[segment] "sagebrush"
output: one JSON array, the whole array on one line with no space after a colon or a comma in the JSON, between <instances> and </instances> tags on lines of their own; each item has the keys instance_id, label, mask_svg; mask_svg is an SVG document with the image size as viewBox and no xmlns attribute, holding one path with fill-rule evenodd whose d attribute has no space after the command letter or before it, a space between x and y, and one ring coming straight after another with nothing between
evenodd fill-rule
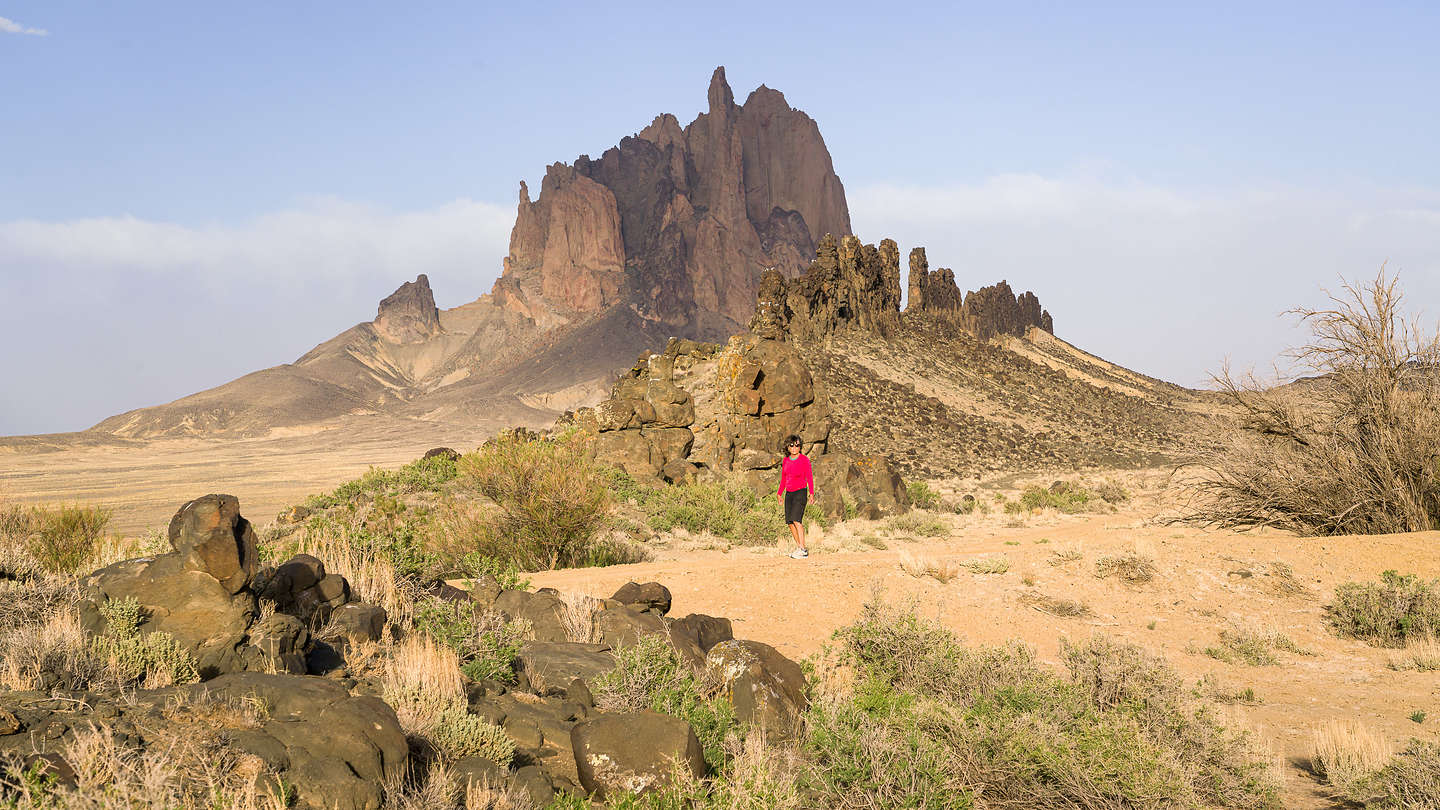
<instances>
[{"instance_id":1,"label":"sagebrush","mask_svg":"<svg viewBox=\"0 0 1440 810\"><path fill-rule=\"evenodd\" d=\"M1196 499L1182 519L1201 524L1237 529L1271 526L1307 535L1366 534L1431 530L1440 525L1440 339L1403 317L1397 279L1382 271L1364 285L1346 283L1327 309L1293 310L1312 329L1310 342L1290 352L1300 371L1314 376L1288 386L1267 386L1252 376L1237 379L1226 369L1214 381L1236 410L1235 430L1226 430L1219 447L1193 460L1200 473L1194 487Z\"/></svg>"}]
</instances>

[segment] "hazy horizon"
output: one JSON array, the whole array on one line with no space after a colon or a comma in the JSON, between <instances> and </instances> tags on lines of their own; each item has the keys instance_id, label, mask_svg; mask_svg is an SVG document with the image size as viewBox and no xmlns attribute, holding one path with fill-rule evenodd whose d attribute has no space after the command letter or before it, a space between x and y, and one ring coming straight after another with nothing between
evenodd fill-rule
<instances>
[{"instance_id":1,"label":"hazy horizon","mask_svg":"<svg viewBox=\"0 0 1440 810\"><path fill-rule=\"evenodd\" d=\"M1422 6L1223 5L1195 11L1057 8L1041 4L855 14L832 4L739 5L722 18L658 5L603 14L584 6L488 10L452 2L403 12L359 3L203 8L163 1L105 9L70 2L16 2L0 7L0 71L18 80L0 120L9 177L0 187L0 362L10 376L0 406L0 435L82 430L110 415L175 399L284 362L374 314L375 304L401 283L426 272L444 309L488 293L505 254L520 180L536 186L547 164L599 153L667 111L686 123L703 110L710 71L723 64L738 101L763 82L819 122L861 239L926 246L932 266L951 266L964 290L1001 280L1035 292L1054 316L1057 334L1080 348L1148 375L1195 387L1225 363L1262 369L1301 337L1282 311L1323 302L1321 288L1372 277L1383 263L1399 274L1411 306L1433 324L1440 295L1440 162L1431 143L1440 114L1427 99L1440 82L1440 58L1428 44L1440 27L1440 11Z\"/></svg>"}]
</instances>

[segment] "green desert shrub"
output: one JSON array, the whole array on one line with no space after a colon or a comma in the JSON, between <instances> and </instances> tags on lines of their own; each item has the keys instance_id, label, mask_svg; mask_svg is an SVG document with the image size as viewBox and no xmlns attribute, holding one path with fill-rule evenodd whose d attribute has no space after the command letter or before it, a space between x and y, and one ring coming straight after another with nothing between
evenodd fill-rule
<instances>
[{"instance_id":1,"label":"green desert shrub","mask_svg":"<svg viewBox=\"0 0 1440 810\"><path fill-rule=\"evenodd\" d=\"M1359 639L1377 647L1403 647L1410 639L1440 636L1440 580L1423 580L1415 575L1388 570L1383 572L1379 583L1344 583L1336 588L1334 599L1326 608L1326 617L1333 630L1341 636Z\"/></svg>"},{"instance_id":2,"label":"green desert shrub","mask_svg":"<svg viewBox=\"0 0 1440 810\"><path fill-rule=\"evenodd\" d=\"M1067 484L1061 487L1051 488L1032 486L1022 492L1019 503L1023 509L1029 510L1049 508L1067 514L1080 513L1093 510L1096 503L1104 503L1100 498L1086 489L1076 486Z\"/></svg>"},{"instance_id":3,"label":"green desert shrub","mask_svg":"<svg viewBox=\"0 0 1440 810\"><path fill-rule=\"evenodd\" d=\"M1195 703L1163 662L1127 645L1101 639L1064 647L1068 678L1041 665L1027 646L968 649L943 627L917 616L913 608L898 608L872 598L856 623L837 632L839 661L853 670L855 689L818 700L809 714L805 750L811 761L802 786L823 806L953 808L986 806L1078 808L1231 806L1278 807L1278 791L1266 758L1245 734L1225 727L1207 705Z\"/></svg>"},{"instance_id":4,"label":"green desert shrub","mask_svg":"<svg viewBox=\"0 0 1440 810\"><path fill-rule=\"evenodd\" d=\"M529 623L523 620L508 621L498 614L478 611L473 603L449 601L431 597L416 603L412 620L416 629L456 654L461 671L473 680L493 680L505 683L514 683L516 679L512 664L531 631Z\"/></svg>"},{"instance_id":5,"label":"green desert shrub","mask_svg":"<svg viewBox=\"0 0 1440 810\"><path fill-rule=\"evenodd\" d=\"M514 757L515 745L503 728L478 716L469 713L462 707L452 706L443 710L434 726L430 729L429 740L450 759L456 760L471 756L480 756L502 765L508 765Z\"/></svg>"},{"instance_id":6,"label":"green desert shrub","mask_svg":"<svg viewBox=\"0 0 1440 810\"><path fill-rule=\"evenodd\" d=\"M93 558L111 520L111 510L101 507L77 505L10 507L10 513L0 521L11 545L19 542L41 569L54 573L74 573Z\"/></svg>"},{"instance_id":7,"label":"green desert shrub","mask_svg":"<svg viewBox=\"0 0 1440 810\"><path fill-rule=\"evenodd\" d=\"M116 679L122 683L130 684L143 682L149 688L196 682L199 676L193 656L168 633L157 631L141 634L139 629L144 617L141 606L133 597L121 600L109 600L100 606L100 611L106 622L106 632L92 639L92 650L96 657L107 662Z\"/></svg>"},{"instance_id":8,"label":"green desert shrub","mask_svg":"<svg viewBox=\"0 0 1440 810\"><path fill-rule=\"evenodd\" d=\"M421 458L394 470L372 467L360 477L342 484L330 493L311 496L304 505L312 509L330 509L340 506L355 504L364 497L394 497L423 492L441 492L458 474L457 460L444 455L427 458Z\"/></svg>"},{"instance_id":9,"label":"green desert shrub","mask_svg":"<svg viewBox=\"0 0 1440 810\"><path fill-rule=\"evenodd\" d=\"M887 528L896 533L926 538L934 538L946 536L949 532L949 527L945 520L935 514L919 511L912 511L889 518L886 523Z\"/></svg>"},{"instance_id":10,"label":"green desert shrub","mask_svg":"<svg viewBox=\"0 0 1440 810\"><path fill-rule=\"evenodd\" d=\"M1367 808L1391 808L1397 810L1440 807L1440 745L1430 741L1412 740L1406 749L1396 756L1368 781L1364 803Z\"/></svg>"},{"instance_id":11,"label":"green desert shrub","mask_svg":"<svg viewBox=\"0 0 1440 810\"><path fill-rule=\"evenodd\" d=\"M1229 663L1241 663L1251 666L1265 666L1277 664L1279 660L1274 652L1281 651L1299 655L1312 655L1309 651L1303 649L1287 636L1273 629L1261 629L1236 625L1219 631L1220 645L1205 648L1205 655Z\"/></svg>"},{"instance_id":12,"label":"green desert shrub","mask_svg":"<svg viewBox=\"0 0 1440 810\"><path fill-rule=\"evenodd\" d=\"M941 501L940 494L925 481L912 481L907 484L907 489L912 505L918 509L935 510L939 508Z\"/></svg>"},{"instance_id":13,"label":"green desert shrub","mask_svg":"<svg viewBox=\"0 0 1440 810\"><path fill-rule=\"evenodd\" d=\"M664 637L651 635L640 638L637 643L616 653L617 662L615 668L597 678L591 686L597 707L607 711L635 711L648 709L688 721L703 746L707 763L717 771L725 765L725 735L736 726L732 706L698 680L690 667Z\"/></svg>"},{"instance_id":14,"label":"green desert shrub","mask_svg":"<svg viewBox=\"0 0 1440 810\"><path fill-rule=\"evenodd\" d=\"M503 434L500 438L459 459L459 473L463 482L499 505L489 520L477 526L476 550L489 557L510 562L527 571L604 564L615 561L604 555L606 547L596 539L607 526L611 498L602 469L588 458L579 438L533 439Z\"/></svg>"},{"instance_id":15,"label":"green desert shrub","mask_svg":"<svg viewBox=\"0 0 1440 810\"><path fill-rule=\"evenodd\" d=\"M772 494L764 497L738 477L715 482L677 484L646 490L636 499L650 527L657 531L669 531L679 528L694 534L708 533L744 545L767 545L775 542L785 531L784 520ZM807 523L819 512L807 508Z\"/></svg>"}]
</instances>

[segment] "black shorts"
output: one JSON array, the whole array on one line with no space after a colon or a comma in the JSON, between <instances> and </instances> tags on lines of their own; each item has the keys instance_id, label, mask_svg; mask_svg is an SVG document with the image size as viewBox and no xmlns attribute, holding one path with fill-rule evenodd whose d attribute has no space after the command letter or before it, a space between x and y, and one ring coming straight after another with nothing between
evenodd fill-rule
<instances>
[{"instance_id":1,"label":"black shorts","mask_svg":"<svg viewBox=\"0 0 1440 810\"><path fill-rule=\"evenodd\" d=\"M804 488L786 492L784 500L785 523L803 523L804 513L808 498L808 489Z\"/></svg>"}]
</instances>

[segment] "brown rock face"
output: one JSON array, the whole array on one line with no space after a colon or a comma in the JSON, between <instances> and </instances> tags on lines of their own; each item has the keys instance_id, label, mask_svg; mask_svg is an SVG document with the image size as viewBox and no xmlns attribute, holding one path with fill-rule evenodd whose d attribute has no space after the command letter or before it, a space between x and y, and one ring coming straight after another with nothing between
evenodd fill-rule
<instances>
[{"instance_id":1,"label":"brown rock face","mask_svg":"<svg viewBox=\"0 0 1440 810\"><path fill-rule=\"evenodd\" d=\"M827 235L818 246L816 258L804 275L789 282L777 274L767 273L761 284L751 328L756 334L777 339L787 335L810 340L819 339L842 329L854 327L886 335L898 325L900 297L898 245L891 239L883 240L879 247L862 244L855 236L845 236L838 245Z\"/></svg>"},{"instance_id":2,"label":"brown rock face","mask_svg":"<svg viewBox=\"0 0 1440 810\"><path fill-rule=\"evenodd\" d=\"M852 460L831 450L831 410L824 395L794 344L757 335L736 335L724 347L673 338L662 355L646 353L628 375L615 384L610 398L593 408L582 408L570 418L590 436L590 449L598 461L621 468L633 476L658 478L674 483L739 476L770 498L775 494L784 438L797 434L815 465L818 504L831 515L851 510L871 518L905 511L909 505L903 483L884 458ZM659 402L684 401L683 426L669 427L662 420ZM767 285L780 278L777 270L766 273Z\"/></svg>"},{"instance_id":3,"label":"brown rock face","mask_svg":"<svg viewBox=\"0 0 1440 810\"><path fill-rule=\"evenodd\" d=\"M376 318L372 324L376 331L384 337L396 343L411 343L423 341L440 333L441 329L438 310L426 274L420 274L415 281L402 284L396 291L380 302Z\"/></svg>"},{"instance_id":4,"label":"brown rock face","mask_svg":"<svg viewBox=\"0 0 1440 810\"><path fill-rule=\"evenodd\" d=\"M964 307L967 317L973 322L972 331L983 339L999 334L1022 336L1030 326L1036 326L1053 334L1053 321L1048 312L1042 309L1036 296L1028 291L1017 297L1005 280L966 294Z\"/></svg>"},{"instance_id":5,"label":"brown rock face","mask_svg":"<svg viewBox=\"0 0 1440 810\"><path fill-rule=\"evenodd\" d=\"M908 303L906 312L924 312L957 322L978 338L987 339L998 334L1021 336L1032 326L1053 334L1053 321L1049 313L1042 308L1037 297L1029 290L1017 297L1005 281L962 295L956 283L953 271L945 267L930 272L924 248L914 248L909 257Z\"/></svg>"},{"instance_id":6,"label":"brown rock face","mask_svg":"<svg viewBox=\"0 0 1440 810\"><path fill-rule=\"evenodd\" d=\"M737 106L721 67L710 80L708 110L683 129L673 115L661 115L635 136L625 138L597 159L581 156L572 166L552 165L537 200L531 202L524 186L505 270L495 287L496 301L544 326L569 321L624 300L645 316L700 338L726 334L750 318L761 271L773 266L789 277L800 273L822 234L848 235L850 223L843 189L814 120L789 106L782 93L762 86Z\"/></svg>"},{"instance_id":7,"label":"brown rock face","mask_svg":"<svg viewBox=\"0 0 1440 810\"><path fill-rule=\"evenodd\" d=\"M555 312L563 322L577 313L594 312L618 300L625 260L615 196L608 188L576 172L575 168L556 163L547 169L539 199L532 203L526 185L522 182L516 223L512 231L510 253L504 262L504 273L495 288L496 298L546 326L544 313Z\"/></svg>"}]
</instances>

